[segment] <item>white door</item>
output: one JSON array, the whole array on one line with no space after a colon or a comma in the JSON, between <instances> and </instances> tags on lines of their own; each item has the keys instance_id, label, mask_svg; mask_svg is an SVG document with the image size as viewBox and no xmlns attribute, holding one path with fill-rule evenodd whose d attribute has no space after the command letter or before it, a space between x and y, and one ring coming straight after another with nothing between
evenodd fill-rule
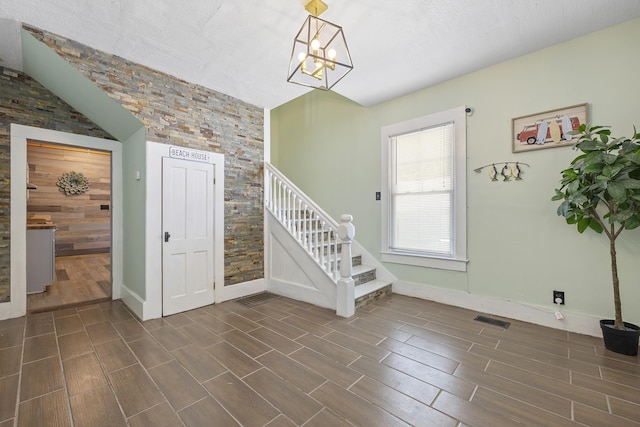
<instances>
[{"instance_id":1,"label":"white door","mask_svg":"<svg viewBox=\"0 0 640 427\"><path fill-rule=\"evenodd\" d=\"M197 308L214 303L214 165L171 158L163 158L163 312L164 316Z\"/></svg>"}]
</instances>

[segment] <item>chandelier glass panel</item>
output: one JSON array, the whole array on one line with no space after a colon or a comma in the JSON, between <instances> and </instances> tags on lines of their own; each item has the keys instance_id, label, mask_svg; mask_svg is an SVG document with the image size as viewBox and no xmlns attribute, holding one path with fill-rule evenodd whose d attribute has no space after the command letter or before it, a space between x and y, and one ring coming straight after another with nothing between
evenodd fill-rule
<instances>
[{"instance_id":1,"label":"chandelier glass panel","mask_svg":"<svg viewBox=\"0 0 640 427\"><path fill-rule=\"evenodd\" d=\"M312 15L309 15L296 36L294 40L287 81L309 87L325 90L329 90L347 74L353 69L350 53L341 27Z\"/></svg>"}]
</instances>

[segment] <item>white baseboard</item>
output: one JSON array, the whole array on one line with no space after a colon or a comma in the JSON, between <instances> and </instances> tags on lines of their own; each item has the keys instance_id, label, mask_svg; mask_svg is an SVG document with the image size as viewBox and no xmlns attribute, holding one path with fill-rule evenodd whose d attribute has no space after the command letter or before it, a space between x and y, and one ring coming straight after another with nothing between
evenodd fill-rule
<instances>
[{"instance_id":1,"label":"white baseboard","mask_svg":"<svg viewBox=\"0 0 640 427\"><path fill-rule=\"evenodd\" d=\"M602 335L599 323L600 318L579 313L563 311L564 320L557 320L554 314L557 308L550 306L534 306L506 300L501 300L433 286L402 281L396 281L392 288L393 293L429 300L445 304L464 308L480 312L504 317L586 335L601 337Z\"/></svg>"},{"instance_id":2,"label":"white baseboard","mask_svg":"<svg viewBox=\"0 0 640 427\"><path fill-rule=\"evenodd\" d=\"M3 303L0 303L0 320L3 320L11 318L11 302L7 302Z\"/></svg>"},{"instance_id":3,"label":"white baseboard","mask_svg":"<svg viewBox=\"0 0 640 427\"><path fill-rule=\"evenodd\" d=\"M139 319L143 320L147 320L153 318L149 316L149 313L145 313L145 308L148 304L143 300L135 293L129 290L126 285L122 284L121 289L120 298L127 306Z\"/></svg>"},{"instance_id":4,"label":"white baseboard","mask_svg":"<svg viewBox=\"0 0 640 427\"><path fill-rule=\"evenodd\" d=\"M226 301L266 291L266 283L264 278L245 282L232 285L224 286L216 293L216 303L220 303Z\"/></svg>"}]
</instances>

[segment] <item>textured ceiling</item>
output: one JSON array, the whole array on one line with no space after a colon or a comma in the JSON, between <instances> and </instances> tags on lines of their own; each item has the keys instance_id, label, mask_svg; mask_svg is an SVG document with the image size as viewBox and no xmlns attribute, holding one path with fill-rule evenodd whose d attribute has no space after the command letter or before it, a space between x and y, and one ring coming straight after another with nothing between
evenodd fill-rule
<instances>
[{"instance_id":1,"label":"textured ceiling","mask_svg":"<svg viewBox=\"0 0 640 427\"><path fill-rule=\"evenodd\" d=\"M67 37L94 48L117 55L188 81L202 85L261 107L274 108L307 92L308 88L285 82L293 39L307 15L303 0L220 0L198 1L168 0L0 0L0 57L15 60L20 53L10 52L15 34L6 23L15 20ZM324 0L330 8L321 17L343 27L355 69L334 87L334 91L362 105L370 106L512 58L617 24L640 16L640 0L403 0L395 2L379 0Z\"/></svg>"}]
</instances>

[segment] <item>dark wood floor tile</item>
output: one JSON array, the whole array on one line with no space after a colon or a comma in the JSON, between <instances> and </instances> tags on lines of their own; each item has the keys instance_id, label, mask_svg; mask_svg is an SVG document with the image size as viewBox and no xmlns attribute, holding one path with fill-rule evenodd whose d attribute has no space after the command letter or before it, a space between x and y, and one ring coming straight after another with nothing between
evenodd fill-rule
<instances>
[{"instance_id":1,"label":"dark wood floor tile","mask_svg":"<svg viewBox=\"0 0 640 427\"><path fill-rule=\"evenodd\" d=\"M431 329L447 333L451 331L453 336L457 336L455 329L476 336L480 334L483 329L489 328L504 329L499 326L495 326L473 320L479 313L471 312L464 316L453 316L448 313L441 313L423 318L429 321L426 326ZM490 337L481 337L485 339L490 339ZM494 316L488 315L484 315L491 318ZM440 330L441 326L444 330Z\"/></svg>"},{"instance_id":2,"label":"dark wood floor tile","mask_svg":"<svg viewBox=\"0 0 640 427\"><path fill-rule=\"evenodd\" d=\"M43 359L23 365L22 370L22 375L20 389L20 401L25 401L41 395L63 388L63 376L58 356L56 356L45 359Z\"/></svg>"},{"instance_id":3,"label":"dark wood floor tile","mask_svg":"<svg viewBox=\"0 0 640 427\"><path fill-rule=\"evenodd\" d=\"M279 376L307 394L325 382L326 380L323 376L311 370L302 364L276 351L272 351L256 359L258 362L268 368Z\"/></svg>"},{"instance_id":4,"label":"dark wood floor tile","mask_svg":"<svg viewBox=\"0 0 640 427\"><path fill-rule=\"evenodd\" d=\"M304 365L317 374L345 388L347 388L360 378L361 374L330 358L307 348L304 348L291 354L289 357Z\"/></svg>"},{"instance_id":5,"label":"dark wood floor tile","mask_svg":"<svg viewBox=\"0 0 640 427\"><path fill-rule=\"evenodd\" d=\"M34 336L52 333L54 332L54 322L52 312L43 313L36 315L31 315L27 316L25 336L28 337L34 337Z\"/></svg>"},{"instance_id":6,"label":"dark wood floor tile","mask_svg":"<svg viewBox=\"0 0 640 427\"><path fill-rule=\"evenodd\" d=\"M571 384L591 390L598 390L598 392L625 400L633 403L640 404L640 384L637 384L637 387L630 387L620 384L613 383L608 381L579 373L572 373Z\"/></svg>"},{"instance_id":7,"label":"dark wood floor tile","mask_svg":"<svg viewBox=\"0 0 640 427\"><path fill-rule=\"evenodd\" d=\"M483 369L488 364L489 358L469 353L468 351L446 345L441 343L428 340L417 336L413 336L405 342L407 344L438 355L446 359L467 365Z\"/></svg>"},{"instance_id":8,"label":"dark wood floor tile","mask_svg":"<svg viewBox=\"0 0 640 427\"><path fill-rule=\"evenodd\" d=\"M487 372L507 378L566 398L571 400L585 404L601 410L608 410L607 400L604 394L577 386L569 384L563 381L554 379L549 377L545 377L533 372L510 366L500 362L496 362L492 360L487 368Z\"/></svg>"},{"instance_id":9,"label":"dark wood floor tile","mask_svg":"<svg viewBox=\"0 0 640 427\"><path fill-rule=\"evenodd\" d=\"M432 406L435 409L471 426L511 426L524 425L503 415L468 401L452 394L443 391L437 398Z\"/></svg>"},{"instance_id":10,"label":"dark wood floor tile","mask_svg":"<svg viewBox=\"0 0 640 427\"><path fill-rule=\"evenodd\" d=\"M234 328L244 332L247 332L258 328L260 325L255 322L237 314L233 313L223 313L218 315L218 319L226 323Z\"/></svg>"},{"instance_id":11,"label":"dark wood floor tile","mask_svg":"<svg viewBox=\"0 0 640 427\"><path fill-rule=\"evenodd\" d=\"M103 386L89 391L85 393L75 395L70 397L70 402L73 420L75 426L107 427L127 427L125 419L111 390L108 386Z\"/></svg>"},{"instance_id":12,"label":"dark wood floor tile","mask_svg":"<svg viewBox=\"0 0 640 427\"><path fill-rule=\"evenodd\" d=\"M240 379L230 373L226 373L203 384L214 398L236 419L243 425L265 425L279 415L279 411L275 408L261 396L249 387Z\"/></svg>"},{"instance_id":13,"label":"dark wood floor tile","mask_svg":"<svg viewBox=\"0 0 640 427\"><path fill-rule=\"evenodd\" d=\"M624 372L612 370L607 368L600 368L601 374L602 379L612 382L622 384L631 387L635 388L640 389L640 376L632 375Z\"/></svg>"},{"instance_id":14,"label":"dark wood floor tile","mask_svg":"<svg viewBox=\"0 0 640 427\"><path fill-rule=\"evenodd\" d=\"M311 396L317 400L322 404L329 407L339 415L356 425L375 427L407 426L409 425L398 418L377 407L353 393L331 382L327 382L311 393Z\"/></svg>"},{"instance_id":15,"label":"dark wood floor tile","mask_svg":"<svg viewBox=\"0 0 640 427\"><path fill-rule=\"evenodd\" d=\"M627 427L640 426L640 423L611 414L606 411L596 409L587 405L584 405L576 402L574 405L574 420L579 423L593 427L602 427L623 426Z\"/></svg>"},{"instance_id":16,"label":"dark wood floor tile","mask_svg":"<svg viewBox=\"0 0 640 427\"><path fill-rule=\"evenodd\" d=\"M212 356L230 371L241 378L255 371L261 367L261 365L245 354L226 342L222 342L209 347L207 350Z\"/></svg>"},{"instance_id":17,"label":"dark wood floor tile","mask_svg":"<svg viewBox=\"0 0 640 427\"><path fill-rule=\"evenodd\" d=\"M333 321L326 325L328 327L347 336L352 337L372 345L376 345L387 337L381 333L373 333L362 329L352 325L350 319L341 320Z\"/></svg>"},{"instance_id":18,"label":"dark wood floor tile","mask_svg":"<svg viewBox=\"0 0 640 427\"><path fill-rule=\"evenodd\" d=\"M79 356L93 351L93 348L90 339L85 331L82 331L58 337L58 341L61 359L64 360Z\"/></svg>"},{"instance_id":19,"label":"dark wood floor tile","mask_svg":"<svg viewBox=\"0 0 640 427\"><path fill-rule=\"evenodd\" d=\"M570 349L569 357L573 360L594 364L613 371L618 371L636 376L640 376L640 365L638 365L621 360L619 360L601 355L591 354ZM630 356L626 356L627 360Z\"/></svg>"},{"instance_id":20,"label":"dark wood floor tile","mask_svg":"<svg viewBox=\"0 0 640 427\"><path fill-rule=\"evenodd\" d=\"M95 353L92 352L63 362L64 374L67 386L67 391L70 396L107 385L107 382Z\"/></svg>"},{"instance_id":21,"label":"dark wood floor tile","mask_svg":"<svg viewBox=\"0 0 640 427\"><path fill-rule=\"evenodd\" d=\"M111 341L101 344L95 345L95 349L106 372L111 372L138 363L137 359L122 340L119 339L115 341Z\"/></svg>"},{"instance_id":22,"label":"dark wood floor tile","mask_svg":"<svg viewBox=\"0 0 640 427\"><path fill-rule=\"evenodd\" d=\"M262 326L271 330L292 340L302 336L309 333L288 323L278 320L267 318L257 322Z\"/></svg>"},{"instance_id":23,"label":"dark wood floor tile","mask_svg":"<svg viewBox=\"0 0 640 427\"><path fill-rule=\"evenodd\" d=\"M41 426L62 427L71 426L67 402L64 390L60 390L55 392L47 394L25 402L20 403L18 415L18 427L28 427Z\"/></svg>"},{"instance_id":24,"label":"dark wood floor tile","mask_svg":"<svg viewBox=\"0 0 640 427\"><path fill-rule=\"evenodd\" d=\"M149 331L165 326L169 325L169 324L165 319L167 318L155 318L157 319L153 319L147 320L141 323L142 327Z\"/></svg>"},{"instance_id":25,"label":"dark wood floor tile","mask_svg":"<svg viewBox=\"0 0 640 427\"><path fill-rule=\"evenodd\" d=\"M334 427L349 427L353 426L343 418L338 416L334 412L326 407L316 415L308 422L305 425L305 427L325 427L329 426Z\"/></svg>"},{"instance_id":26,"label":"dark wood floor tile","mask_svg":"<svg viewBox=\"0 0 640 427\"><path fill-rule=\"evenodd\" d=\"M24 326L13 326L15 327L4 328L0 334L0 349L17 346L21 345L23 341L24 331Z\"/></svg>"},{"instance_id":27,"label":"dark wood floor tile","mask_svg":"<svg viewBox=\"0 0 640 427\"><path fill-rule=\"evenodd\" d=\"M266 353L271 350L271 347L254 338L247 333L242 332L238 330L232 330L220 336L228 343L232 345L244 353L253 358L259 357L261 355Z\"/></svg>"},{"instance_id":28,"label":"dark wood floor tile","mask_svg":"<svg viewBox=\"0 0 640 427\"><path fill-rule=\"evenodd\" d=\"M75 308L67 308L65 309L60 309L53 312L54 319L58 320L57 319L70 316L77 315L78 313L77 309Z\"/></svg>"},{"instance_id":29,"label":"dark wood floor tile","mask_svg":"<svg viewBox=\"0 0 640 427\"><path fill-rule=\"evenodd\" d=\"M192 343L186 336L171 326L165 326L153 330L149 332L154 338L168 350L171 351L188 345Z\"/></svg>"},{"instance_id":30,"label":"dark wood floor tile","mask_svg":"<svg viewBox=\"0 0 640 427\"><path fill-rule=\"evenodd\" d=\"M525 401L517 400L508 395L501 394L481 387L476 390L473 397L472 402L482 407L503 415L526 426L530 426L534 425L560 427L565 426L567 427L576 425L569 418L565 418L553 413L547 411L542 408L531 405Z\"/></svg>"},{"instance_id":31,"label":"dark wood floor tile","mask_svg":"<svg viewBox=\"0 0 640 427\"><path fill-rule=\"evenodd\" d=\"M511 353L496 349L474 344L470 350L471 353L481 356L513 366L541 376L544 376L569 383L569 369L559 367L537 361Z\"/></svg>"},{"instance_id":32,"label":"dark wood floor tile","mask_svg":"<svg viewBox=\"0 0 640 427\"><path fill-rule=\"evenodd\" d=\"M93 344L95 345L111 341L119 340L120 338L119 334L114 329L110 322L104 322L100 323L97 323L86 326L86 330Z\"/></svg>"},{"instance_id":33,"label":"dark wood floor tile","mask_svg":"<svg viewBox=\"0 0 640 427\"><path fill-rule=\"evenodd\" d=\"M272 349L274 349L284 354L289 354L301 348L301 345L271 330L264 327L262 327L247 333L254 338L264 343Z\"/></svg>"},{"instance_id":34,"label":"dark wood floor tile","mask_svg":"<svg viewBox=\"0 0 640 427\"><path fill-rule=\"evenodd\" d=\"M58 355L58 344L55 335L53 334L41 335L25 339L24 344L24 349L23 362L26 363L45 358Z\"/></svg>"},{"instance_id":35,"label":"dark wood floor tile","mask_svg":"<svg viewBox=\"0 0 640 427\"><path fill-rule=\"evenodd\" d=\"M215 317L210 315L206 315L198 318L195 323L205 328L215 334L219 335L234 329L233 326L230 325Z\"/></svg>"},{"instance_id":36,"label":"dark wood floor tile","mask_svg":"<svg viewBox=\"0 0 640 427\"><path fill-rule=\"evenodd\" d=\"M26 320L27 320L25 316L21 317L19 317L1 320L0 323L0 331L4 331L4 330L9 328L20 327L24 328L26 324ZM41 316L39 315L29 315L32 316Z\"/></svg>"},{"instance_id":37,"label":"dark wood floor tile","mask_svg":"<svg viewBox=\"0 0 640 427\"><path fill-rule=\"evenodd\" d=\"M335 313L327 309L313 309L316 307L311 307L306 309L298 308L293 309L288 312L293 315L300 317L310 322L320 325L325 325L339 318Z\"/></svg>"},{"instance_id":38,"label":"dark wood floor tile","mask_svg":"<svg viewBox=\"0 0 640 427\"><path fill-rule=\"evenodd\" d=\"M123 410L126 418L143 411L165 400L160 392L142 367L138 364L131 366L109 374L110 380L118 400Z\"/></svg>"},{"instance_id":39,"label":"dark wood floor tile","mask_svg":"<svg viewBox=\"0 0 640 427\"><path fill-rule=\"evenodd\" d=\"M575 372L579 372L588 375L598 377L600 376L600 370L598 366L591 364L573 360L568 358L568 350L566 356L560 356L546 352L532 349L530 348L507 342L500 342L496 349L518 355L522 357L531 359Z\"/></svg>"},{"instance_id":40,"label":"dark wood floor tile","mask_svg":"<svg viewBox=\"0 0 640 427\"><path fill-rule=\"evenodd\" d=\"M457 361L444 357L409 344L400 342L392 339L387 339L379 344L379 347L432 367L448 373L453 373L458 365Z\"/></svg>"},{"instance_id":41,"label":"dark wood floor tile","mask_svg":"<svg viewBox=\"0 0 640 427\"><path fill-rule=\"evenodd\" d=\"M129 346L145 368L149 369L156 366L173 360L173 355L161 345L151 337L147 337L131 342L130 341Z\"/></svg>"},{"instance_id":42,"label":"dark wood floor tile","mask_svg":"<svg viewBox=\"0 0 640 427\"><path fill-rule=\"evenodd\" d=\"M16 397L18 393L18 386L20 381L20 377L19 374L8 376L0 378L0 389L2 397L0 400L0 421L2 421L13 418L15 414L16 401Z\"/></svg>"},{"instance_id":43,"label":"dark wood floor tile","mask_svg":"<svg viewBox=\"0 0 640 427\"><path fill-rule=\"evenodd\" d=\"M640 405L626 401L613 397L609 397L609 401L612 413L618 416L632 420L636 422L640 423Z\"/></svg>"},{"instance_id":44,"label":"dark wood floor tile","mask_svg":"<svg viewBox=\"0 0 640 427\"><path fill-rule=\"evenodd\" d=\"M298 425L302 424L312 417L322 409L322 405L309 397L305 394L301 393L298 388L282 379L272 372L263 368L245 377L244 380L251 388L257 392L280 411L292 420Z\"/></svg>"},{"instance_id":45,"label":"dark wood floor tile","mask_svg":"<svg viewBox=\"0 0 640 427\"><path fill-rule=\"evenodd\" d=\"M288 317L281 320L283 322L311 334L321 337L328 334L333 330L320 324L315 323L308 320L295 315L292 315Z\"/></svg>"},{"instance_id":46,"label":"dark wood floor tile","mask_svg":"<svg viewBox=\"0 0 640 427\"><path fill-rule=\"evenodd\" d=\"M427 405L430 405L440 391L440 389L397 370L386 366L374 361L367 357L362 357L349 366L350 367L368 377L376 380Z\"/></svg>"},{"instance_id":47,"label":"dark wood floor tile","mask_svg":"<svg viewBox=\"0 0 640 427\"><path fill-rule=\"evenodd\" d=\"M252 321L257 322L267 317L265 313L256 310L252 307L247 307L237 303L238 302L234 302L229 305L230 309L229 312L236 314Z\"/></svg>"},{"instance_id":48,"label":"dark wood floor tile","mask_svg":"<svg viewBox=\"0 0 640 427\"><path fill-rule=\"evenodd\" d=\"M445 390L464 399L468 399L473 391L474 385L471 383L441 371L400 355L393 353L382 361L383 364L398 370L441 389Z\"/></svg>"},{"instance_id":49,"label":"dark wood floor tile","mask_svg":"<svg viewBox=\"0 0 640 427\"><path fill-rule=\"evenodd\" d=\"M458 377L479 385L479 386L530 404L556 414L567 419L571 417L571 400L557 394L539 389L529 385L488 373L483 370L467 366L461 365L454 374Z\"/></svg>"},{"instance_id":50,"label":"dark wood floor tile","mask_svg":"<svg viewBox=\"0 0 640 427\"><path fill-rule=\"evenodd\" d=\"M268 304L260 304L251 308L254 310L260 312L265 316L262 318L269 318L279 320L290 315L287 311L282 310L278 307L273 306L270 301Z\"/></svg>"},{"instance_id":51,"label":"dark wood floor tile","mask_svg":"<svg viewBox=\"0 0 640 427\"><path fill-rule=\"evenodd\" d=\"M433 409L427 405L409 396L370 378L365 376L356 382L349 390L370 402L413 426L457 426L457 421Z\"/></svg>"},{"instance_id":52,"label":"dark wood floor tile","mask_svg":"<svg viewBox=\"0 0 640 427\"><path fill-rule=\"evenodd\" d=\"M305 347L323 355L330 359L335 361L343 365L348 365L357 359L360 355L353 351L331 342L325 339L309 334L297 339L296 342L297 342ZM335 332L331 332L328 336Z\"/></svg>"},{"instance_id":53,"label":"dark wood floor tile","mask_svg":"<svg viewBox=\"0 0 640 427\"><path fill-rule=\"evenodd\" d=\"M403 342L412 337L412 334L398 329L404 325L404 324L397 322L389 321L384 319L372 317L367 317L365 318L361 317L354 320L352 323L356 328L375 334L380 333L387 337L392 338L398 341Z\"/></svg>"},{"instance_id":54,"label":"dark wood floor tile","mask_svg":"<svg viewBox=\"0 0 640 427\"><path fill-rule=\"evenodd\" d=\"M210 353L200 348L194 344L194 345L183 347L173 352L174 357L179 361L181 365L185 367L198 381L203 382L213 378L227 371L227 368L214 359Z\"/></svg>"},{"instance_id":55,"label":"dark wood floor tile","mask_svg":"<svg viewBox=\"0 0 640 427\"><path fill-rule=\"evenodd\" d=\"M377 317L381 318L395 321L399 321L409 325L419 326L423 326L429 322L424 319L406 314L401 311L402 310L397 311L392 309L384 308L379 308L371 312L371 314Z\"/></svg>"},{"instance_id":56,"label":"dark wood floor tile","mask_svg":"<svg viewBox=\"0 0 640 427\"><path fill-rule=\"evenodd\" d=\"M415 336L437 343L460 349L466 351L471 347L472 343L469 341L455 337L423 327L419 327L414 325L406 325L401 328L401 330L411 335L404 341L408 340L411 336Z\"/></svg>"},{"instance_id":57,"label":"dark wood floor tile","mask_svg":"<svg viewBox=\"0 0 640 427\"><path fill-rule=\"evenodd\" d=\"M230 427L239 425L219 403L211 397L208 397L178 412L180 418L186 427L199 427L212 425L212 420L215 420L216 424L221 426ZM155 425L149 425L149 427L155 427Z\"/></svg>"},{"instance_id":58,"label":"dark wood floor tile","mask_svg":"<svg viewBox=\"0 0 640 427\"><path fill-rule=\"evenodd\" d=\"M297 425L296 424L284 415L281 414L273 420L268 424L264 427L294 427Z\"/></svg>"},{"instance_id":59,"label":"dark wood floor tile","mask_svg":"<svg viewBox=\"0 0 640 427\"><path fill-rule=\"evenodd\" d=\"M130 418L128 421L130 427L174 427L183 425L177 414L166 401L155 406ZM215 419L213 417L210 422Z\"/></svg>"},{"instance_id":60,"label":"dark wood floor tile","mask_svg":"<svg viewBox=\"0 0 640 427\"><path fill-rule=\"evenodd\" d=\"M281 298L279 299L271 300L264 304L260 305L256 307L263 307L274 308L282 312L288 312L296 308L297 306L291 303L292 300L288 298ZM270 317L276 317L275 315Z\"/></svg>"},{"instance_id":61,"label":"dark wood floor tile","mask_svg":"<svg viewBox=\"0 0 640 427\"><path fill-rule=\"evenodd\" d=\"M179 328L177 329L183 334L193 343L202 348L207 347L222 341L222 338L208 330L201 325L194 323L192 323Z\"/></svg>"},{"instance_id":62,"label":"dark wood floor tile","mask_svg":"<svg viewBox=\"0 0 640 427\"><path fill-rule=\"evenodd\" d=\"M499 341L494 338L481 335L477 333L465 331L456 327L452 327L444 324L434 322L430 322L424 326L425 328L442 334L489 347L495 347Z\"/></svg>"},{"instance_id":63,"label":"dark wood floor tile","mask_svg":"<svg viewBox=\"0 0 640 427\"><path fill-rule=\"evenodd\" d=\"M14 418L10 419L0 422L0 427L14 427Z\"/></svg>"},{"instance_id":64,"label":"dark wood floor tile","mask_svg":"<svg viewBox=\"0 0 640 427\"><path fill-rule=\"evenodd\" d=\"M56 335L61 336L85 330L83 324L78 314L74 314L72 315L66 316L58 318L55 318Z\"/></svg>"},{"instance_id":65,"label":"dark wood floor tile","mask_svg":"<svg viewBox=\"0 0 640 427\"><path fill-rule=\"evenodd\" d=\"M167 323L175 328L179 328L193 323L192 319L184 313L179 313L170 316L164 317L163 320Z\"/></svg>"},{"instance_id":66,"label":"dark wood floor tile","mask_svg":"<svg viewBox=\"0 0 640 427\"><path fill-rule=\"evenodd\" d=\"M158 366L155 368L149 369L149 373L168 401L175 410L179 410L198 401L206 396L207 392L193 376L178 362L174 360L163 365Z\"/></svg>"},{"instance_id":67,"label":"dark wood floor tile","mask_svg":"<svg viewBox=\"0 0 640 427\"><path fill-rule=\"evenodd\" d=\"M148 335L147 331L136 319L132 318L130 319L118 322L112 324L115 329L126 342L128 342L140 339Z\"/></svg>"},{"instance_id":68,"label":"dark wood floor tile","mask_svg":"<svg viewBox=\"0 0 640 427\"><path fill-rule=\"evenodd\" d=\"M0 378L19 373L22 361L23 346L15 346L0 350Z\"/></svg>"},{"instance_id":69,"label":"dark wood floor tile","mask_svg":"<svg viewBox=\"0 0 640 427\"><path fill-rule=\"evenodd\" d=\"M107 319L112 322L121 322L121 321L133 319L133 316L124 305L121 301L108 301L99 305Z\"/></svg>"},{"instance_id":70,"label":"dark wood floor tile","mask_svg":"<svg viewBox=\"0 0 640 427\"><path fill-rule=\"evenodd\" d=\"M87 310L83 310L79 311L79 315L81 319L85 326L97 323L105 322L107 319L102 310L98 306L94 306L96 307Z\"/></svg>"}]
</instances>

